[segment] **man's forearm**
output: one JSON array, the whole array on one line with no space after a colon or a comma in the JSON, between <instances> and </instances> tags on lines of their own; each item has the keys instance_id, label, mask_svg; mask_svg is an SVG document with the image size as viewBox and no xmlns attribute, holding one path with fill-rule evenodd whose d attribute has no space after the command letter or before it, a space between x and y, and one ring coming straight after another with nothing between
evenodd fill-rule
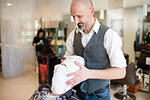
<instances>
[{"instance_id":1,"label":"man's forearm","mask_svg":"<svg viewBox=\"0 0 150 100\"><path fill-rule=\"evenodd\" d=\"M101 70L89 70L89 74L88 72L89 76L89 79L120 79L125 77L126 73L126 68L118 68L114 67L112 68Z\"/></svg>"},{"instance_id":2,"label":"man's forearm","mask_svg":"<svg viewBox=\"0 0 150 100\"><path fill-rule=\"evenodd\" d=\"M67 74L68 78L70 76L75 76L75 77L71 79L66 82L69 86L70 85L74 86L88 79L104 79L108 80L113 79L120 79L125 77L126 73L126 68L119 68L115 67L101 70L96 70L88 69L84 66L78 62L76 62L74 63L80 67L81 68L77 71L72 73Z\"/></svg>"}]
</instances>

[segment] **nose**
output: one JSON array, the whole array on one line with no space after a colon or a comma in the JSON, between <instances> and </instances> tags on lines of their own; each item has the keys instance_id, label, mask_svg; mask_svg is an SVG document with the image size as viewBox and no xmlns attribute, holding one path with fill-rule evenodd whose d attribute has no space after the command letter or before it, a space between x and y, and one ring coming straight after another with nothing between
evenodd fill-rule
<instances>
[{"instance_id":1,"label":"nose","mask_svg":"<svg viewBox=\"0 0 150 100\"><path fill-rule=\"evenodd\" d=\"M79 23L79 18L78 17L74 17L74 21L76 25Z\"/></svg>"}]
</instances>

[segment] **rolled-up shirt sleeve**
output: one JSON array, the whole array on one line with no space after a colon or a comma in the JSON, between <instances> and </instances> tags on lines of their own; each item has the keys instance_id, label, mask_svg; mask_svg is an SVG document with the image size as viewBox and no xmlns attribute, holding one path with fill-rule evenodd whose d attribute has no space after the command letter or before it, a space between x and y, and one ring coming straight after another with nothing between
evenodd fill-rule
<instances>
[{"instance_id":1,"label":"rolled-up shirt sleeve","mask_svg":"<svg viewBox=\"0 0 150 100\"><path fill-rule=\"evenodd\" d=\"M113 30L112 29L108 29L105 34L104 39L104 47L105 47L110 60L111 67L116 67L121 68L126 67L126 61L123 53L121 48L122 46L122 41L118 34Z\"/></svg>"}]
</instances>

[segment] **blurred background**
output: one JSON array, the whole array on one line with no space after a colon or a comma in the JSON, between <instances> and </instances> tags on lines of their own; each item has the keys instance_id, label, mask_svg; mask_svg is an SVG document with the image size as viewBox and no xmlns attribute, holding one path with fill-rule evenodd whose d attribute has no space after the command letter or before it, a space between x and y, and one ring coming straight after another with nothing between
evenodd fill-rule
<instances>
[{"instance_id":1,"label":"blurred background","mask_svg":"<svg viewBox=\"0 0 150 100\"><path fill-rule=\"evenodd\" d=\"M0 0L0 100L26 100L32 95L34 91L38 86L38 68L35 53L35 49L32 45L33 39L36 35L38 30L41 28L46 32L46 38L51 41L50 43L52 51L59 57L63 57L65 50L65 43L67 38L70 33L75 27L73 19L70 14L70 8L71 0ZM135 73L138 78L139 84L134 85L129 87L136 88L141 84L143 85L135 92L131 92L140 100L148 100L149 98L150 92L141 92L142 88L145 84L149 84L149 77L150 73L149 68L149 59L145 60L150 55L149 50L150 52L150 0L92 0L95 10L94 17L104 24L114 29L118 33L122 40L123 45L122 48L123 52L128 55L127 60L135 65ZM118 90L112 90L112 99L116 100L113 94ZM141 64L139 59L145 59ZM120 82L122 87L124 83L123 83ZM144 68L142 67L146 67L146 73ZM137 71L138 67L140 69ZM140 70L142 72L137 72ZM145 54L143 57L143 53ZM24 87L27 86L27 88Z\"/></svg>"}]
</instances>

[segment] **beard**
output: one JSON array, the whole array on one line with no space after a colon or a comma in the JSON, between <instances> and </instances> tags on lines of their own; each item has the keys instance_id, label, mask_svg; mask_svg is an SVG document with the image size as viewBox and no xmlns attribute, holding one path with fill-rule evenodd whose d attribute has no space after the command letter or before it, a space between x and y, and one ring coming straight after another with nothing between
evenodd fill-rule
<instances>
[{"instance_id":1,"label":"beard","mask_svg":"<svg viewBox=\"0 0 150 100\"><path fill-rule=\"evenodd\" d=\"M79 22L77 25L80 30L82 31L87 28L87 25L83 25L85 24L83 22Z\"/></svg>"}]
</instances>

